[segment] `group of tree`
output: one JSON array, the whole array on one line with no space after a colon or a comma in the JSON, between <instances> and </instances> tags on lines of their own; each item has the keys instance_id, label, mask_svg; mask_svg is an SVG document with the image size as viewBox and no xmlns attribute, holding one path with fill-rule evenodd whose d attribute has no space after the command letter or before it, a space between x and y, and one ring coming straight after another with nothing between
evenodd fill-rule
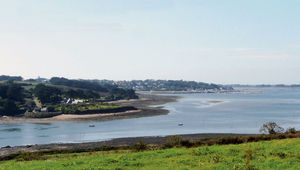
<instances>
[{"instance_id":1,"label":"group of tree","mask_svg":"<svg viewBox=\"0 0 300 170\"><path fill-rule=\"evenodd\" d=\"M19 112L22 112L20 108L20 105L24 104L24 89L19 85L12 82L8 82L6 83L0 84L0 115L16 115L21 113Z\"/></svg>"},{"instance_id":2,"label":"group of tree","mask_svg":"<svg viewBox=\"0 0 300 170\"><path fill-rule=\"evenodd\" d=\"M274 122L268 122L264 124L263 124L261 128L260 127L260 132L262 133L275 134L279 134L284 132L284 128L283 128L276 123ZM296 133L296 132L295 128L287 128L286 131L286 133Z\"/></svg>"},{"instance_id":3,"label":"group of tree","mask_svg":"<svg viewBox=\"0 0 300 170\"><path fill-rule=\"evenodd\" d=\"M61 85L70 87L86 89L95 91L100 92L108 92L108 89L105 87L100 85L99 83L86 80L71 80L64 78L54 77L52 78L51 78L49 82L54 85Z\"/></svg>"},{"instance_id":4,"label":"group of tree","mask_svg":"<svg viewBox=\"0 0 300 170\"><path fill-rule=\"evenodd\" d=\"M67 89L60 88L53 86L42 84L37 84L33 91L34 95L35 96L40 100L42 104L50 103L53 104L59 103L64 98L77 98L84 99L99 98L100 96L98 93L90 90L72 89Z\"/></svg>"},{"instance_id":5,"label":"group of tree","mask_svg":"<svg viewBox=\"0 0 300 170\"><path fill-rule=\"evenodd\" d=\"M98 92L103 94L106 98L110 100L129 99L134 99L138 98L134 90L125 88L121 88L115 84L103 83L98 82L100 81L82 80L72 80L64 78L52 77L49 82L53 85L59 85L76 88L79 88L87 90L85 94L88 96L92 96L93 98L97 98L96 94L91 92ZM69 93L73 94L74 90Z\"/></svg>"},{"instance_id":6,"label":"group of tree","mask_svg":"<svg viewBox=\"0 0 300 170\"><path fill-rule=\"evenodd\" d=\"M193 81L173 80L142 80L122 81L115 81L117 82L111 81L103 80L99 82L113 83L123 88L144 91L180 91L201 90L213 90L211 89L217 90L224 89L228 90L232 90L232 88L230 87L213 84L206 83Z\"/></svg>"},{"instance_id":7,"label":"group of tree","mask_svg":"<svg viewBox=\"0 0 300 170\"><path fill-rule=\"evenodd\" d=\"M91 90L82 90L80 89L76 90L71 89L67 90L65 93L64 91L64 96L67 98L75 98L86 99L90 99L94 98L92 99L100 98L100 97L99 93L95 92Z\"/></svg>"},{"instance_id":8,"label":"group of tree","mask_svg":"<svg viewBox=\"0 0 300 170\"><path fill-rule=\"evenodd\" d=\"M109 98L112 100L116 100L125 99L127 100L132 99L137 99L138 97L135 92L134 90L130 89L114 88L110 90L110 94Z\"/></svg>"},{"instance_id":9,"label":"group of tree","mask_svg":"<svg viewBox=\"0 0 300 170\"><path fill-rule=\"evenodd\" d=\"M41 101L41 103L45 104L46 103L56 103L62 100L61 93L62 95L62 91L58 88L50 86L48 86L43 84L39 84L34 88L33 92L36 97Z\"/></svg>"},{"instance_id":10,"label":"group of tree","mask_svg":"<svg viewBox=\"0 0 300 170\"><path fill-rule=\"evenodd\" d=\"M81 84L75 80L69 80L76 83L70 84L64 84L64 86L59 86L51 84L45 83L34 84L22 83L21 82L15 83L11 80L0 82L0 115L13 116L25 113L26 110L30 112L34 110L34 108L38 106L34 100L34 96L40 101L42 105L53 106L60 103L64 99L72 98L73 99L92 99L109 100L130 99L137 98L135 91L130 89L122 89L115 86L108 85L104 86L94 82L82 81L83 84ZM63 81L67 82L64 78Z\"/></svg>"},{"instance_id":11,"label":"group of tree","mask_svg":"<svg viewBox=\"0 0 300 170\"><path fill-rule=\"evenodd\" d=\"M20 76L15 76L1 75L0 77L0 81L21 81L24 79Z\"/></svg>"}]
</instances>

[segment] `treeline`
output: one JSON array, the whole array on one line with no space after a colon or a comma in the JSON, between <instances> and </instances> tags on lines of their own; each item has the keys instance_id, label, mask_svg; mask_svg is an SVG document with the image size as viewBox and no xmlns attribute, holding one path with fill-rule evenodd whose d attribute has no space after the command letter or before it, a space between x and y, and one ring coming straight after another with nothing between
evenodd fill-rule
<instances>
[{"instance_id":1,"label":"treeline","mask_svg":"<svg viewBox=\"0 0 300 170\"><path fill-rule=\"evenodd\" d=\"M106 84L101 84L97 81L81 80L72 80L64 78L52 77L49 82L54 85L61 85L75 88L79 88L89 90L89 92L93 91L95 92L99 92L103 94L107 100L111 100L130 99L134 99L138 98L138 97L133 89L125 89L121 88L114 84L104 83ZM94 94L89 94L92 95Z\"/></svg>"},{"instance_id":2,"label":"treeline","mask_svg":"<svg viewBox=\"0 0 300 170\"><path fill-rule=\"evenodd\" d=\"M36 97L44 104L48 103L55 104L60 102L64 98L71 98L90 99L94 98L92 99L100 98L100 96L99 94L95 92L90 90L86 90L76 89L77 90L71 89L64 89L56 87L43 84L39 84L34 88L33 92Z\"/></svg>"},{"instance_id":3,"label":"treeline","mask_svg":"<svg viewBox=\"0 0 300 170\"><path fill-rule=\"evenodd\" d=\"M81 88L95 91L100 92L108 92L109 90L108 88L101 85L99 83L93 82L86 80L71 80L64 78L52 77L49 82L54 85L61 85L71 87L77 88Z\"/></svg>"},{"instance_id":4,"label":"treeline","mask_svg":"<svg viewBox=\"0 0 300 170\"><path fill-rule=\"evenodd\" d=\"M0 81L21 81L24 79L20 76L15 76L1 75L0 77Z\"/></svg>"},{"instance_id":5,"label":"treeline","mask_svg":"<svg viewBox=\"0 0 300 170\"><path fill-rule=\"evenodd\" d=\"M173 80L134 80L132 81L120 81L114 82L114 83L123 88L132 89L142 91L182 91L201 90L222 90L220 89L227 90L232 90L232 88L219 85L193 81ZM103 80L105 81L100 81L103 82L110 82L112 81Z\"/></svg>"},{"instance_id":6,"label":"treeline","mask_svg":"<svg viewBox=\"0 0 300 170\"><path fill-rule=\"evenodd\" d=\"M21 115L27 112L33 112L42 108L46 107L48 110L50 112L60 105L62 102L65 103L69 101L73 102L73 99L81 99L81 101L86 101L101 102L125 99L134 99L138 98L134 90L130 89L122 89L115 85L100 85L99 82L94 82L86 80L70 80L63 78L52 78L50 83L37 83L39 84L24 81L15 83L12 77L2 77L4 81L5 78L5 81L0 82L0 116L10 116Z\"/></svg>"},{"instance_id":7,"label":"treeline","mask_svg":"<svg viewBox=\"0 0 300 170\"><path fill-rule=\"evenodd\" d=\"M110 95L106 98L109 100L116 100L127 99L125 100L133 99L137 99L138 97L133 89L129 89L117 88L112 88L114 89L110 89Z\"/></svg>"},{"instance_id":8,"label":"treeline","mask_svg":"<svg viewBox=\"0 0 300 170\"><path fill-rule=\"evenodd\" d=\"M24 90L20 85L10 82L6 83L0 84L0 115L15 115L19 114L23 112L22 107L25 101L24 99L25 95Z\"/></svg>"}]
</instances>

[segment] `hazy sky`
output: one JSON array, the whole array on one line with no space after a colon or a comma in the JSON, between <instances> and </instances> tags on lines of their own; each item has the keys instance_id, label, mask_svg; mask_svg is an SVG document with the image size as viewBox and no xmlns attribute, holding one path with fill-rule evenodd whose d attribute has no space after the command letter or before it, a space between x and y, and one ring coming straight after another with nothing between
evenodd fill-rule
<instances>
[{"instance_id":1,"label":"hazy sky","mask_svg":"<svg viewBox=\"0 0 300 170\"><path fill-rule=\"evenodd\" d=\"M300 83L300 0L200 0L109 0L105 1L97 0L0 0L0 75L20 75L26 78L39 76L44 77L61 76L71 78L129 80L134 79L178 79L220 83L247 83L251 84L262 83Z\"/></svg>"}]
</instances>

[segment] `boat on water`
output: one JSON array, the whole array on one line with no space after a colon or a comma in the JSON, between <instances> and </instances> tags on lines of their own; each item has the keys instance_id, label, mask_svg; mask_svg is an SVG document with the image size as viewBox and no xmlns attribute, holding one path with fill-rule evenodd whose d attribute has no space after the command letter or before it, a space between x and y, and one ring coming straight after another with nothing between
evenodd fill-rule
<instances>
[{"instance_id":1,"label":"boat on water","mask_svg":"<svg viewBox=\"0 0 300 170\"><path fill-rule=\"evenodd\" d=\"M183 126L184 124L183 123L179 123L178 126Z\"/></svg>"},{"instance_id":2,"label":"boat on water","mask_svg":"<svg viewBox=\"0 0 300 170\"><path fill-rule=\"evenodd\" d=\"M95 127L95 125L89 125L89 127Z\"/></svg>"}]
</instances>

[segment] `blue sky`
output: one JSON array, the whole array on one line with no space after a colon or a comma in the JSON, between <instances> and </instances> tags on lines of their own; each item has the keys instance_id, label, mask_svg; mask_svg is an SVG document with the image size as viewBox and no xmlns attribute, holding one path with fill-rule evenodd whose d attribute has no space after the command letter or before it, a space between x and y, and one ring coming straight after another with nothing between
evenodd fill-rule
<instances>
[{"instance_id":1,"label":"blue sky","mask_svg":"<svg viewBox=\"0 0 300 170\"><path fill-rule=\"evenodd\" d=\"M285 1L275 0L250 0L246 1L230 0L200 0L196 1L190 0L185 1L177 0L84 0L0 0L0 74L21 75L26 78L40 76L45 77L60 76L73 78L130 80L135 79L178 79L230 84L231 83L255 84L268 83L274 84L281 83L291 84L300 82L300 24L299 20L300 12L300 1L292 0Z\"/></svg>"}]
</instances>

